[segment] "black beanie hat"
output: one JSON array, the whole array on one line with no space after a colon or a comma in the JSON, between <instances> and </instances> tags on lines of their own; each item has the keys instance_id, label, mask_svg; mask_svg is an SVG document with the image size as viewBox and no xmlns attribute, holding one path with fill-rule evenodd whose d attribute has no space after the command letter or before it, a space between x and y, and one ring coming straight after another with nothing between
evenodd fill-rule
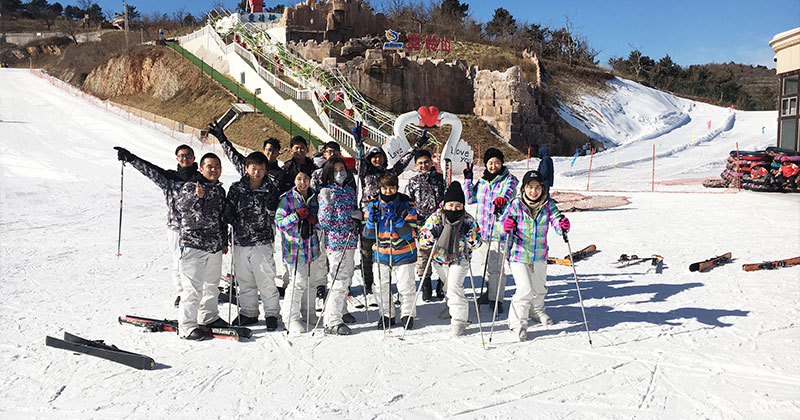
<instances>
[{"instance_id":1,"label":"black beanie hat","mask_svg":"<svg viewBox=\"0 0 800 420\"><path fill-rule=\"evenodd\" d=\"M502 162L504 163L504 156L502 152L498 149L494 148L490 148L485 151L483 158L483 163L485 164L492 158L497 158Z\"/></svg>"},{"instance_id":2,"label":"black beanie hat","mask_svg":"<svg viewBox=\"0 0 800 420\"><path fill-rule=\"evenodd\" d=\"M540 185L544 186L543 178L540 172L536 170L531 170L526 173L523 178L523 182L521 184L521 191L524 191L524 187L530 182L534 180L538 181Z\"/></svg>"},{"instance_id":3,"label":"black beanie hat","mask_svg":"<svg viewBox=\"0 0 800 420\"><path fill-rule=\"evenodd\" d=\"M453 181L448 187L443 197L442 201L443 203L452 202L458 202L465 205L465 196L461 184L457 181Z\"/></svg>"}]
</instances>

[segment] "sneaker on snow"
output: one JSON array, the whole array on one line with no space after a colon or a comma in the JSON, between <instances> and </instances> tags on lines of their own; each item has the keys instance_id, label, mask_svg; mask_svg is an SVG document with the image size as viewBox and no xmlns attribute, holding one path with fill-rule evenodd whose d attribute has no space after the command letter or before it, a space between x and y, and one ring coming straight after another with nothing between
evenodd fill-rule
<instances>
[{"instance_id":1,"label":"sneaker on snow","mask_svg":"<svg viewBox=\"0 0 800 420\"><path fill-rule=\"evenodd\" d=\"M231 326L227 322L220 318L217 318L216 320L208 324L202 325L205 327L215 328L216 327L227 327Z\"/></svg>"},{"instance_id":2,"label":"sneaker on snow","mask_svg":"<svg viewBox=\"0 0 800 420\"><path fill-rule=\"evenodd\" d=\"M432 299L432 292L431 279L426 277L423 281L422 288L422 300L425 302L430 302Z\"/></svg>"},{"instance_id":3,"label":"sneaker on snow","mask_svg":"<svg viewBox=\"0 0 800 420\"><path fill-rule=\"evenodd\" d=\"M294 320L290 321L288 326L288 330L290 334L298 334L306 332L305 326L303 323L298 320Z\"/></svg>"},{"instance_id":4,"label":"sneaker on snow","mask_svg":"<svg viewBox=\"0 0 800 420\"><path fill-rule=\"evenodd\" d=\"M467 324L462 322L455 322L451 324L451 337L458 337L463 335L465 330L467 326Z\"/></svg>"},{"instance_id":5,"label":"sneaker on snow","mask_svg":"<svg viewBox=\"0 0 800 420\"><path fill-rule=\"evenodd\" d=\"M438 280L437 283L436 290L436 294L437 298L441 299L445 299L444 282L440 280Z\"/></svg>"},{"instance_id":6,"label":"sneaker on snow","mask_svg":"<svg viewBox=\"0 0 800 420\"><path fill-rule=\"evenodd\" d=\"M266 318L265 323L267 331L274 331L277 329L278 325L278 321L276 317L271 317L271 316Z\"/></svg>"},{"instance_id":7,"label":"sneaker on snow","mask_svg":"<svg viewBox=\"0 0 800 420\"><path fill-rule=\"evenodd\" d=\"M497 313L500 314L501 314L504 312L503 303L501 300L500 302L496 302L497 309ZM494 300L489 302L489 307L493 310L494 310L495 304Z\"/></svg>"},{"instance_id":8,"label":"sneaker on snow","mask_svg":"<svg viewBox=\"0 0 800 420\"><path fill-rule=\"evenodd\" d=\"M366 297L367 299L367 303L369 307L377 307L378 305L375 295L371 292L368 292Z\"/></svg>"},{"instance_id":9,"label":"sneaker on snow","mask_svg":"<svg viewBox=\"0 0 800 420\"><path fill-rule=\"evenodd\" d=\"M184 337L184 339L188 340L199 341L203 341L207 338L202 332L199 328L194 328L188 336Z\"/></svg>"},{"instance_id":10,"label":"sneaker on snow","mask_svg":"<svg viewBox=\"0 0 800 420\"><path fill-rule=\"evenodd\" d=\"M346 324L340 324L336 326L326 327L324 329L324 333L327 335L351 335L351 330Z\"/></svg>"},{"instance_id":11,"label":"sneaker on snow","mask_svg":"<svg viewBox=\"0 0 800 420\"><path fill-rule=\"evenodd\" d=\"M409 316L402 316L401 319L401 325L407 330L409 330L413 328L414 322L412 321L414 321L413 317Z\"/></svg>"},{"instance_id":12,"label":"sneaker on snow","mask_svg":"<svg viewBox=\"0 0 800 420\"><path fill-rule=\"evenodd\" d=\"M438 318L443 320L447 320L451 319L451 315L449 313L449 309L446 304L445 306L441 312L439 313Z\"/></svg>"},{"instance_id":13,"label":"sneaker on snow","mask_svg":"<svg viewBox=\"0 0 800 420\"><path fill-rule=\"evenodd\" d=\"M543 325L552 325L553 323L552 319L543 311L535 311L531 316L532 320L536 321L534 322L539 322Z\"/></svg>"},{"instance_id":14,"label":"sneaker on snow","mask_svg":"<svg viewBox=\"0 0 800 420\"><path fill-rule=\"evenodd\" d=\"M182 296L178 295L175 300L174 303L174 307L177 308L178 308L180 303L181 297Z\"/></svg>"},{"instance_id":15,"label":"sneaker on snow","mask_svg":"<svg viewBox=\"0 0 800 420\"><path fill-rule=\"evenodd\" d=\"M522 327L514 329L510 329L510 331L515 338L519 340L517 341L523 342L527 341L527 328L525 327Z\"/></svg>"},{"instance_id":16,"label":"sneaker on snow","mask_svg":"<svg viewBox=\"0 0 800 420\"><path fill-rule=\"evenodd\" d=\"M477 300L477 303L480 305L485 304L489 304L490 302L488 295L488 292L485 292L479 296Z\"/></svg>"},{"instance_id":17,"label":"sneaker on snow","mask_svg":"<svg viewBox=\"0 0 800 420\"><path fill-rule=\"evenodd\" d=\"M350 313L348 312L342 315L342 319L344 323L348 324L352 324L357 322L356 318Z\"/></svg>"},{"instance_id":18,"label":"sneaker on snow","mask_svg":"<svg viewBox=\"0 0 800 420\"><path fill-rule=\"evenodd\" d=\"M258 317L252 317L240 314L240 315L235 318L230 324L236 326L246 326L253 325L258 323Z\"/></svg>"},{"instance_id":19,"label":"sneaker on snow","mask_svg":"<svg viewBox=\"0 0 800 420\"><path fill-rule=\"evenodd\" d=\"M395 321L394 318L385 317L381 317L383 318L378 320L376 325L378 329L390 328L390 327L395 325Z\"/></svg>"}]
</instances>

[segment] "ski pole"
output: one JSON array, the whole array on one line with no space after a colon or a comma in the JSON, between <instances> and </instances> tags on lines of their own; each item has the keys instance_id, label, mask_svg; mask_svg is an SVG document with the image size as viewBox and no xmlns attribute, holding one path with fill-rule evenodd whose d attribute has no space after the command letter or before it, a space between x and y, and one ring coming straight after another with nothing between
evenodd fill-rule
<instances>
[{"instance_id":1,"label":"ski pole","mask_svg":"<svg viewBox=\"0 0 800 420\"><path fill-rule=\"evenodd\" d=\"M295 294L296 290L295 290L297 279L297 274L300 256L299 255L295 255L294 271L290 285L291 289L291 299L290 303L288 320L291 324L291 318L293 313L293 309L295 302ZM291 332L287 326L287 336ZM300 231L299 224L298 226L298 234Z\"/></svg>"},{"instance_id":2,"label":"ski pole","mask_svg":"<svg viewBox=\"0 0 800 420\"><path fill-rule=\"evenodd\" d=\"M310 320L309 320L312 309L310 305L311 301L311 292L310 288L311 282L311 266L313 262L311 255L311 235L316 235L310 223L308 221L310 234L306 241L307 243L308 260L307 267L306 292L307 310L305 315L306 325L306 331L308 331L310 326ZM315 307L313 312L316 312Z\"/></svg>"},{"instance_id":3,"label":"ski pole","mask_svg":"<svg viewBox=\"0 0 800 420\"><path fill-rule=\"evenodd\" d=\"M572 255L571 248L566 231L562 229L562 235L568 247L570 263L573 273L582 313L589 343L591 348L593 347L590 333L586 316L579 283L576 272Z\"/></svg>"},{"instance_id":4,"label":"ski pole","mask_svg":"<svg viewBox=\"0 0 800 420\"><path fill-rule=\"evenodd\" d=\"M331 291L332 291L337 279L338 273L346 255L347 250L347 246L349 243L353 233L351 229L345 242L345 248L343 251L342 256L336 268L331 285ZM323 310L322 312L324 317L326 311L329 299L331 294L330 291L323 301ZM319 317L315 325L311 335L313 337L319 325L320 321L323 317Z\"/></svg>"},{"instance_id":5,"label":"ski pole","mask_svg":"<svg viewBox=\"0 0 800 420\"><path fill-rule=\"evenodd\" d=\"M232 302L234 291L234 284L235 274L234 269L235 261L234 263L233 234L231 229L230 238L231 261L230 268L230 275L228 289L229 308L228 317L229 321L231 318ZM237 300L237 321L241 327L241 321L239 318L238 297Z\"/></svg>"},{"instance_id":6,"label":"ski pole","mask_svg":"<svg viewBox=\"0 0 800 420\"><path fill-rule=\"evenodd\" d=\"M389 261L388 284L387 293L389 301L389 312L390 320L394 320L396 310L392 292L392 282L393 260L393 250L394 246L393 231L394 220L388 220L388 226L390 231L389 242ZM391 327L391 321L390 324Z\"/></svg>"},{"instance_id":7,"label":"ski pole","mask_svg":"<svg viewBox=\"0 0 800 420\"><path fill-rule=\"evenodd\" d=\"M121 256L120 250L121 248L121 230L122 226L123 206L123 186L124 174L125 160L121 161L120 186L120 208L119 217L118 240L118 247L116 255L117 257Z\"/></svg>"},{"instance_id":8,"label":"ski pole","mask_svg":"<svg viewBox=\"0 0 800 420\"><path fill-rule=\"evenodd\" d=\"M488 342L491 343L492 339L495 321L499 304L499 300L501 287L500 286L500 282L505 280L506 275L501 275L498 279L498 287L497 292L491 325ZM505 249L499 250L498 254L500 258L500 268L503 265L506 253L510 247L513 236L513 232L508 232L508 237L505 245Z\"/></svg>"},{"instance_id":9,"label":"ski pole","mask_svg":"<svg viewBox=\"0 0 800 420\"><path fill-rule=\"evenodd\" d=\"M471 263L471 259L468 259L470 279L472 290L472 299L475 307L477 320L478 320L478 325L481 337L481 343L485 351L487 342L485 341L483 332L479 306L475 292L475 284L472 269Z\"/></svg>"},{"instance_id":10,"label":"ski pole","mask_svg":"<svg viewBox=\"0 0 800 420\"><path fill-rule=\"evenodd\" d=\"M438 237L434 242L434 243L431 247L431 252L425 267L425 269L420 277L419 284L415 293L414 302L415 306L417 301L423 282L425 275L430 267L433 257L435 253L436 249L435 247L438 241ZM410 317L409 318L404 326L404 330L399 340L403 340L405 335Z\"/></svg>"},{"instance_id":11,"label":"ski pole","mask_svg":"<svg viewBox=\"0 0 800 420\"><path fill-rule=\"evenodd\" d=\"M380 213L378 213L378 219L375 230L376 244L374 252L373 250L374 258L374 264L377 264L378 280L379 290L377 295L380 307L379 314L381 318L381 324L383 328L384 338L386 338L387 329L386 320L387 316L383 313L384 307L382 297L381 288L383 287L382 280L380 262L380 249L381 243L379 234L382 218ZM379 207L379 202L376 202L376 206L373 207L372 211L380 211ZM372 216L371 211L369 216ZM362 268L363 270L363 263Z\"/></svg>"},{"instance_id":12,"label":"ski pole","mask_svg":"<svg viewBox=\"0 0 800 420\"><path fill-rule=\"evenodd\" d=\"M494 227L496 223L497 219L497 215L493 213L492 218L492 223L490 228L489 237L488 235L489 240L487 248L486 257L484 264L484 270L482 279L481 284L481 290L480 295L483 295L484 287L488 268L488 264L491 246L493 239L493 235ZM474 294L474 288L473 291Z\"/></svg>"}]
</instances>

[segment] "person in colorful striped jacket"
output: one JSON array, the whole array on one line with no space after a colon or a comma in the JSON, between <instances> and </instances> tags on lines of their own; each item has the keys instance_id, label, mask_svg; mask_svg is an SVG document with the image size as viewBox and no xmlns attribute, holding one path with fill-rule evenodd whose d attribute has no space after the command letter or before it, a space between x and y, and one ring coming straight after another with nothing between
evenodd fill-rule
<instances>
[{"instance_id":1,"label":"person in colorful striped jacket","mask_svg":"<svg viewBox=\"0 0 800 420\"><path fill-rule=\"evenodd\" d=\"M332 281L325 306L324 321L326 334L341 335L350 335L351 331L343 320L343 315L347 314L347 298L354 270L354 257L359 241L362 216L357 204L356 190L347 183L348 174L344 160L335 156L329 158L323 167L320 179L321 188L319 194L319 226L324 234L329 270Z\"/></svg>"},{"instance_id":2,"label":"person in colorful striped jacket","mask_svg":"<svg viewBox=\"0 0 800 420\"><path fill-rule=\"evenodd\" d=\"M505 239L505 235L502 229L502 224L497 223L497 218L502 214L507 204L515 197L518 180L504 165L504 154L496 148L488 148L484 154L483 161L486 168L483 175L478 179L477 183L473 183L473 174L471 164L464 170L466 199L468 204L478 203L477 210L477 218L480 229L482 244L475 256L480 261L487 261L486 274L487 292L481 295L478 300L479 304L489 304L493 309L496 303L498 313L503 313L502 301L504 296L505 282L501 280L505 274L500 248ZM488 261L485 259L488 252Z\"/></svg>"},{"instance_id":3,"label":"person in colorful striped jacket","mask_svg":"<svg viewBox=\"0 0 800 420\"><path fill-rule=\"evenodd\" d=\"M548 252L547 233L551 225L557 234L569 231L570 225L569 220L560 213L554 200L550 198L542 176L538 171L534 170L525 174L519 197L511 202L502 217L504 231L511 236L508 258L510 269L516 284L516 291L513 297L508 319L509 328L520 341L525 341L527 337L528 316L546 325L552 324L552 319L545 313L546 277Z\"/></svg>"},{"instance_id":4,"label":"person in colorful striped jacket","mask_svg":"<svg viewBox=\"0 0 800 420\"><path fill-rule=\"evenodd\" d=\"M379 281L377 297L381 317L377 325L380 330L395 324L394 306L390 288L390 274L392 283L396 284L401 302L401 321L407 330L412 328L415 314L415 278L414 271L417 258L416 242L417 230L417 215L414 203L407 195L398 192L398 177L389 171L379 178L380 193L377 198L368 202L366 206L365 217L366 221L363 231L364 236L369 239L375 239L376 244L373 250L375 254L373 267L374 275Z\"/></svg>"},{"instance_id":5,"label":"person in colorful striped jacket","mask_svg":"<svg viewBox=\"0 0 800 420\"><path fill-rule=\"evenodd\" d=\"M465 197L460 182L454 181L447 189L443 198L443 206L429 217L420 231L420 248L429 249L433 252L433 266L439 276L440 282L445 280L447 303L451 320L451 334L455 337L462 335L468 324L468 302L465 296L464 285L464 280L469 270L471 252L481 244L480 229L475 219L464 211Z\"/></svg>"},{"instance_id":6,"label":"person in colorful striped jacket","mask_svg":"<svg viewBox=\"0 0 800 420\"><path fill-rule=\"evenodd\" d=\"M299 321L301 314L301 302L309 287L309 279L316 275L311 270L313 261L320 255L319 240L314 228L318 223L318 199L315 191L310 188L311 175L301 169L297 171L294 181L295 186L282 195L279 202L275 217L276 226L283 233L282 248L282 258L292 271L292 275L290 283L286 290L285 298L281 311L284 324L290 333L300 333L305 331L303 324ZM310 322L307 315L306 321Z\"/></svg>"}]
</instances>

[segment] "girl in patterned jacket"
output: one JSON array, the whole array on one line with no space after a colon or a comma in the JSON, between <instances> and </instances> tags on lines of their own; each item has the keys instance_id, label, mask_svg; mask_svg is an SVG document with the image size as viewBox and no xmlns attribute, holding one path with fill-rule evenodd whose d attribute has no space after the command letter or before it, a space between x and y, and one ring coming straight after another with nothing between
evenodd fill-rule
<instances>
[{"instance_id":1,"label":"girl in patterned jacket","mask_svg":"<svg viewBox=\"0 0 800 420\"><path fill-rule=\"evenodd\" d=\"M478 203L477 210L477 218L483 243L476 254L479 261L487 261L485 270L487 274L486 282L488 291L480 296L478 300L479 304L489 304L493 309L499 289L499 297L497 304L497 313L503 313L502 301L504 296L505 282L500 281L504 275L504 266L500 252L500 243L505 240L505 235L502 229L502 224L498 223L499 218L506 206L515 196L518 179L510 173L504 165L504 155L499 149L490 148L484 153L483 160L486 169L483 176L474 184L471 164L464 170L466 199L468 204ZM488 260L485 259L488 251Z\"/></svg>"},{"instance_id":2,"label":"girl in patterned jacket","mask_svg":"<svg viewBox=\"0 0 800 420\"><path fill-rule=\"evenodd\" d=\"M464 209L465 199L461 184L455 180L448 188L443 199L444 206L435 212L428 218L420 232L420 248L432 249L433 255L433 266L440 278L440 282L444 280L446 285L446 291L447 303L451 320L451 334L455 337L462 335L468 324L468 302L465 296L464 285L464 280L469 269L471 251L481 245L478 225L472 216L466 213Z\"/></svg>"},{"instance_id":3,"label":"girl in patterned jacket","mask_svg":"<svg viewBox=\"0 0 800 420\"><path fill-rule=\"evenodd\" d=\"M310 174L299 169L294 180L295 186L281 196L276 213L275 220L277 228L283 233L282 248L283 261L292 269L292 276L291 281L286 291L284 303L281 310L283 322L290 333L300 333L305 331L303 324L299 321L301 314L301 302L304 294L309 290L309 278L315 274L310 272L312 263L320 254L318 235L313 231L318 222L318 202L316 192L310 188ZM307 315L306 320L310 322Z\"/></svg>"},{"instance_id":4,"label":"girl in patterned jacket","mask_svg":"<svg viewBox=\"0 0 800 420\"><path fill-rule=\"evenodd\" d=\"M509 252L507 257L510 269L516 284L516 291L513 297L508 319L509 328L521 342L527 339L528 315L546 325L552 324L551 318L546 314L544 301L547 290L545 286L547 266L548 249L547 236L549 226L553 227L558 235L569 230L570 224L568 219L562 215L556 206L555 201L550 198L541 175L538 171L533 170L525 174L519 197L511 202L503 215L503 229L507 235L511 235Z\"/></svg>"},{"instance_id":5,"label":"girl in patterned jacket","mask_svg":"<svg viewBox=\"0 0 800 420\"><path fill-rule=\"evenodd\" d=\"M361 213L357 205L356 191L346 183L348 175L345 163L340 157L331 157L323 167L320 184L324 186L319 191L319 227L324 232L328 263L332 282L325 306L324 321L326 334L343 335L350 335L351 331L343 322L351 280L354 270L354 255L357 248L361 225Z\"/></svg>"}]
</instances>

